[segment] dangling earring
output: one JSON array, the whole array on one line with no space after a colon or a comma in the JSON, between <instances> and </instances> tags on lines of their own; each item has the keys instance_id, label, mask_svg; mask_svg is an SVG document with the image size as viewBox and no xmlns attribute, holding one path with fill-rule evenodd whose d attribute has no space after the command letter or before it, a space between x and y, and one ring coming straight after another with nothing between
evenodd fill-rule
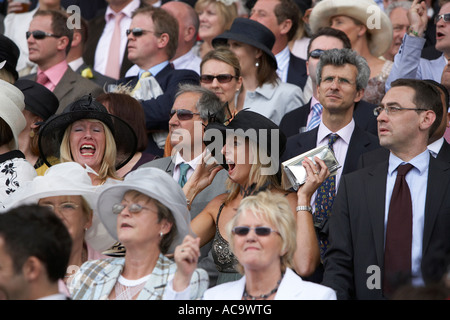
<instances>
[{"instance_id":1,"label":"dangling earring","mask_svg":"<svg viewBox=\"0 0 450 320\"><path fill-rule=\"evenodd\" d=\"M162 238L164 236L163 232L160 232L160 237Z\"/></svg>"},{"instance_id":2,"label":"dangling earring","mask_svg":"<svg viewBox=\"0 0 450 320\"><path fill-rule=\"evenodd\" d=\"M29 133L29 137L32 138L34 138L35 134L34 130L32 128Z\"/></svg>"},{"instance_id":3,"label":"dangling earring","mask_svg":"<svg viewBox=\"0 0 450 320\"><path fill-rule=\"evenodd\" d=\"M258 67L259 67L259 63L260 62L256 61L255 66Z\"/></svg>"}]
</instances>

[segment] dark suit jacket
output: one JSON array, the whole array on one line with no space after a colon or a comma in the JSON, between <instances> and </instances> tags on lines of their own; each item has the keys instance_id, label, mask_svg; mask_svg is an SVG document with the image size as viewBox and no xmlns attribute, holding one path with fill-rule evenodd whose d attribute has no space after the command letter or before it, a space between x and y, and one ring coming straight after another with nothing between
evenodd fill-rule
<instances>
[{"instance_id":1,"label":"dark suit jacket","mask_svg":"<svg viewBox=\"0 0 450 320\"><path fill-rule=\"evenodd\" d=\"M280 123L280 128L284 134L288 137L299 133L302 128L306 127L308 118L310 110L311 99L308 103L284 115ZM378 136L377 129L377 123L376 118L373 113L373 109L377 106L362 100L355 105L353 119L354 117L355 122L360 128L373 134Z\"/></svg>"},{"instance_id":2,"label":"dark suit jacket","mask_svg":"<svg viewBox=\"0 0 450 320\"><path fill-rule=\"evenodd\" d=\"M290 53L290 60L288 68L287 79L286 83L290 83L298 86L303 90L307 80L308 76L307 74L306 61Z\"/></svg>"},{"instance_id":3,"label":"dark suit jacket","mask_svg":"<svg viewBox=\"0 0 450 320\"><path fill-rule=\"evenodd\" d=\"M68 105L84 96L91 93L94 98L103 93L103 89L91 81L83 77L79 74L75 72L69 67L68 68L59 82L56 86L53 92L58 99L60 104L56 112L57 114L62 112ZM37 74L33 73L22 78L36 81Z\"/></svg>"},{"instance_id":4,"label":"dark suit jacket","mask_svg":"<svg viewBox=\"0 0 450 320\"><path fill-rule=\"evenodd\" d=\"M179 84L184 83L199 84L199 77L197 73L191 70L176 70L169 64L156 75L155 77L161 88L164 93L158 97L149 100L141 101L146 117L146 125L148 130L168 130L169 114L173 104L175 95L178 88ZM138 76L129 77L118 80L118 83L122 84L126 84L131 87L135 86L138 80Z\"/></svg>"},{"instance_id":5,"label":"dark suit jacket","mask_svg":"<svg viewBox=\"0 0 450 320\"><path fill-rule=\"evenodd\" d=\"M381 148L362 154L358 163L358 168L361 168L371 166L380 163L389 159L390 151L385 148ZM436 158L442 161L446 162L450 162L450 145L444 138L444 142Z\"/></svg>"},{"instance_id":6,"label":"dark suit jacket","mask_svg":"<svg viewBox=\"0 0 450 320\"><path fill-rule=\"evenodd\" d=\"M333 204L332 215L329 221L329 235L330 245L326 253L324 262L325 270L323 284L332 288L337 291L338 299L382 299L382 280L384 261L384 233L385 201L388 161L384 161L375 165L361 169L341 177L339 191ZM421 264L422 274L426 283L437 278L442 277L448 262L450 242L448 236L450 225L450 164L430 157L428 184L425 207L425 218L424 222L422 260ZM376 276L381 287L370 289L367 284L372 276ZM373 272L374 267L379 268L377 273Z\"/></svg>"}]
</instances>

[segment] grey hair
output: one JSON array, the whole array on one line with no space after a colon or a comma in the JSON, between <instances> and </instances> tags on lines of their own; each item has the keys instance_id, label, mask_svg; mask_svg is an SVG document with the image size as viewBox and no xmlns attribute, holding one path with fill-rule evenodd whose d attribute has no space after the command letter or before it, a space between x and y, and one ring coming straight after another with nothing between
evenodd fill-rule
<instances>
[{"instance_id":1,"label":"grey hair","mask_svg":"<svg viewBox=\"0 0 450 320\"><path fill-rule=\"evenodd\" d=\"M180 84L177 91L175 95L175 99L181 95L185 93L196 93L200 95L200 97L196 104L196 108L202 120L208 121L209 117L210 116L214 115L216 120L221 123L225 122L225 110L224 106L220 100L214 92L198 85L190 84Z\"/></svg>"},{"instance_id":2,"label":"grey hair","mask_svg":"<svg viewBox=\"0 0 450 320\"><path fill-rule=\"evenodd\" d=\"M408 11L411 7L412 3L409 1L397 1L389 4L385 11L386 14L389 18L392 11L397 8L402 8Z\"/></svg>"},{"instance_id":3,"label":"grey hair","mask_svg":"<svg viewBox=\"0 0 450 320\"><path fill-rule=\"evenodd\" d=\"M359 55L357 52L350 49L345 48L343 49L336 49L326 50L321 56L319 61L317 65L317 83L320 84L322 79L322 70L324 66L329 65L338 66L342 66L348 64L354 65L357 69L358 73L356 79L356 89L358 90L365 89L368 83L370 76L370 69L366 60L366 59Z\"/></svg>"}]
</instances>

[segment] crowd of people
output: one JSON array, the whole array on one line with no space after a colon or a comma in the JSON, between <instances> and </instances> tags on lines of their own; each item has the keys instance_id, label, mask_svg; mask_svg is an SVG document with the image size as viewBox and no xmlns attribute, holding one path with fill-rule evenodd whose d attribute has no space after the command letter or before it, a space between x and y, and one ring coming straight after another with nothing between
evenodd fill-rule
<instances>
[{"instance_id":1,"label":"crowd of people","mask_svg":"<svg viewBox=\"0 0 450 320\"><path fill-rule=\"evenodd\" d=\"M0 2L0 223L0 300L351 300L450 299L450 1L446 0L358 0L197 0L175 1L113 0L84 1L34 0L25 8L16 0ZM296 179L288 178L286 163L296 159Z\"/></svg>"}]
</instances>

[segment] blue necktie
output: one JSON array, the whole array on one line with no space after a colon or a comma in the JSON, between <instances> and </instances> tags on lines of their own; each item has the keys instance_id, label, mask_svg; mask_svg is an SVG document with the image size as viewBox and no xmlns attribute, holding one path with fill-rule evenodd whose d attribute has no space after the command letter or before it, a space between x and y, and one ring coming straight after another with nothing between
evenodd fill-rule
<instances>
[{"instance_id":1,"label":"blue necktie","mask_svg":"<svg viewBox=\"0 0 450 320\"><path fill-rule=\"evenodd\" d=\"M309 131L313 129L318 126L321 120L321 116L323 108L321 104L319 103L317 103L313 105L312 110L312 117L309 124L308 123L307 130L305 131Z\"/></svg>"},{"instance_id":2,"label":"blue necktie","mask_svg":"<svg viewBox=\"0 0 450 320\"><path fill-rule=\"evenodd\" d=\"M335 175L334 175L327 178L319 188L316 196L315 205L314 224L320 231L327 218L331 215L331 209L333 204L336 191L336 184ZM328 245L328 239L324 235L319 232L319 243L321 258L322 261ZM339 135L333 133L328 136L328 145L332 151L333 149L333 145L337 139Z\"/></svg>"},{"instance_id":3,"label":"blue necktie","mask_svg":"<svg viewBox=\"0 0 450 320\"><path fill-rule=\"evenodd\" d=\"M183 187L187 181L187 173L190 167L190 165L186 163L182 163L179 165L180 171L180 177L178 183L181 187Z\"/></svg>"}]
</instances>

